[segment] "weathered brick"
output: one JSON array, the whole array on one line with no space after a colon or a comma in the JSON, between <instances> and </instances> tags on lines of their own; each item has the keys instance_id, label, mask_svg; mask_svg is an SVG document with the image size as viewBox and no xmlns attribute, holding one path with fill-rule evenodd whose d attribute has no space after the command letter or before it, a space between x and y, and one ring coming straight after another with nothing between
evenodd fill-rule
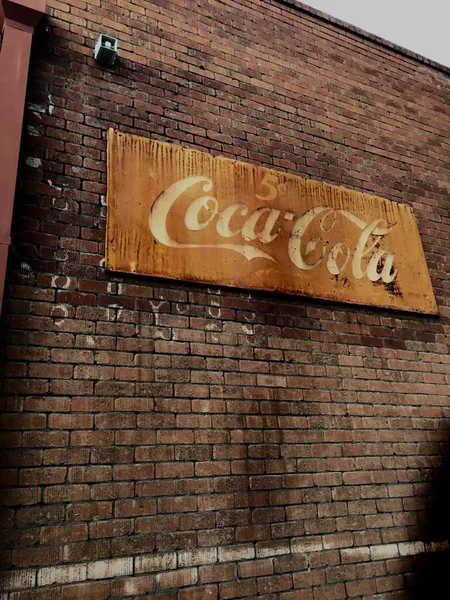
<instances>
[{"instance_id":1,"label":"weathered brick","mask_svg":"<svg viewBox=\"0 0 450 600\"><path fill-rule=\"evenodd\" d=\"M115 3L110 0L52 0L47 7L47 30L37 30L30 69L21 165L17 189L0 340L2 390L0 499L4 549L0 553L6 592L12 600L128 597L179 600L256 597L267 600L314 600L359 597L401 598L415 582L424 553L432 561L448 548L448 541L424 541L422 532L445 517L431 501L439 479L447 435L449 375L448 204L448 70L351 29L290 0L261 3L198 0L194 12L188 1ZM106 218L114 186L108 178L106 131L109 127L267 167L320 181L364 192L369 219L373 196L382 196L414 209L439 307L438 317L289 296L126 274L105 269ZM311 262L332 245L345 216L337 215L336 222L311 223L315 248L304 239L301 250ZM119 62L111 69L94 62L91 51L100 29L119 38ZM220 208L241 200L223 172L222 183L209 192ZM292 224L281 215L273 230L287 253ZM243 241L239 229L248 217L238 212L232 218L233 244ZM207 249L203 260L233 260L230 250ZM261 184L259 170L249 188L260 199L272 188ZM239 270L267 268L239 257ZM159 184L150 171L142 176L142 188ZM191 197L179 198L181 225ZM126 167L120 177L141 178L134 166ZM148 206L142 206L142 228L148 228ZM183 244L182 228L168 234ZM320 280L326 268L326 257L315 272ZM372 241L383 249L389 238Z\"/></svg>"},{"instance_id":2,"label":"weathered brick","mask_svg":"<svg viewBox=\"0 0 450 600\"><path fill-rule=\"evenodd\" d=\"M198 574L197 569L193 568L188 569L183 569L171 572L162 573L157 576L158 582L161 589L167 589L184 587L188 586L193 585L197 582L198 578Z\"/></svg>"}]
</instances>

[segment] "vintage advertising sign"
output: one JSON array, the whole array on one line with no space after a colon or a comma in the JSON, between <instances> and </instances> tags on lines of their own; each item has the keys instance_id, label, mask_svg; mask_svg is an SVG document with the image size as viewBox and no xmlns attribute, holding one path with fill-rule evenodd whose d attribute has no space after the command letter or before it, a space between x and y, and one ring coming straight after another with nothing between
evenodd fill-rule
<instances>
[{"instance_id":1,"label":"vintage advertising sign","mask_svg":"<svg viewBox=\"0 0 450 600\"><path fill-rule=\"evenodd\" d=\"M436 314L437 308L415 219L409 206L268 169L110 130L108 136L108 208L106 264L109 270L168 278L287 293L358 304L378 306L431 314Z\"/></svg>"}]
</instances>

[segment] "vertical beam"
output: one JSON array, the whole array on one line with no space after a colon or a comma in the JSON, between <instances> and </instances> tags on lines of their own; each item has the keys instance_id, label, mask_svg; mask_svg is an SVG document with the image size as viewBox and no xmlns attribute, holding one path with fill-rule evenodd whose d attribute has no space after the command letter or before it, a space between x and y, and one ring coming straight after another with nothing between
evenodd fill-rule
<instances>
[{"instance_id":1,"label":"vertical beam","mask_svg":"<svg viewBox=\"0 0 450 600\"><path fill-rule=\"evenodd\" d=\"M0 145L0 314L2 305L11 226L18 167L25 98L32 38L35 26L45 12L46 0L0 0L1 15L0 20L3 24L3 37L0 52L0 129L2 141Z\"/></svg>"}]
</instances>

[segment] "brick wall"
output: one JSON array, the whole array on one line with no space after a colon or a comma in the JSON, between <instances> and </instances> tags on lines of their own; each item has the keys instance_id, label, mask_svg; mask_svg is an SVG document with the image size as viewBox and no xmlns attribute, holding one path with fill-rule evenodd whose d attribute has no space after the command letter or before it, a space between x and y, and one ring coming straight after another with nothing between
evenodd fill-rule
<instances>
[{"instance_id":1,"label":"brick wall","mask_svg":"<svg viewBox=\"0 0 450 600\"><path fill-rule=\"evenodd\" d=\"M449 123L450 79L446 71L395 50L289 3L273 0L159 0L151 1L49 0L48 18L35 38L7 291L2 319L3 385L0 444L2 545L0 563L4 570L0 600L59 600L151 597L160 600L259 598L264 600L417 599L423 589L437 599L440 569L447 559L449 531L447 472L450 361L449 354ZM106 167L106 129L110 127L264 165L372 193L414 206L440 311L438 318L288 297L112 274L104 270ZM111 70L93 62L92 48L100 31L119 37L120 62Z\"/></svg>"}]
</instances>

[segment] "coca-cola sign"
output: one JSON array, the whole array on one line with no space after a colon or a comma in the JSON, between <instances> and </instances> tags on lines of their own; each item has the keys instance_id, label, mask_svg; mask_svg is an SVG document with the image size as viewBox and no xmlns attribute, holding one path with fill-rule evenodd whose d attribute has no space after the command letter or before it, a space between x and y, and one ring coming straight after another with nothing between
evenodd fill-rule
<instances>
[{"instance_id":1,"label":"coca-cola sign","mask_svg":"<svg viewBox=\"0 0 450 600\"><path fill-rule=\"evenodd\" d=\"M437 309L415 219L409 206L346 189L160 142L123 134L110 130L108 138L108 202L107 267L112 270L246 288L283 292L339 301L387 307L433 314Z\"/></svg>"}]
</instances>

